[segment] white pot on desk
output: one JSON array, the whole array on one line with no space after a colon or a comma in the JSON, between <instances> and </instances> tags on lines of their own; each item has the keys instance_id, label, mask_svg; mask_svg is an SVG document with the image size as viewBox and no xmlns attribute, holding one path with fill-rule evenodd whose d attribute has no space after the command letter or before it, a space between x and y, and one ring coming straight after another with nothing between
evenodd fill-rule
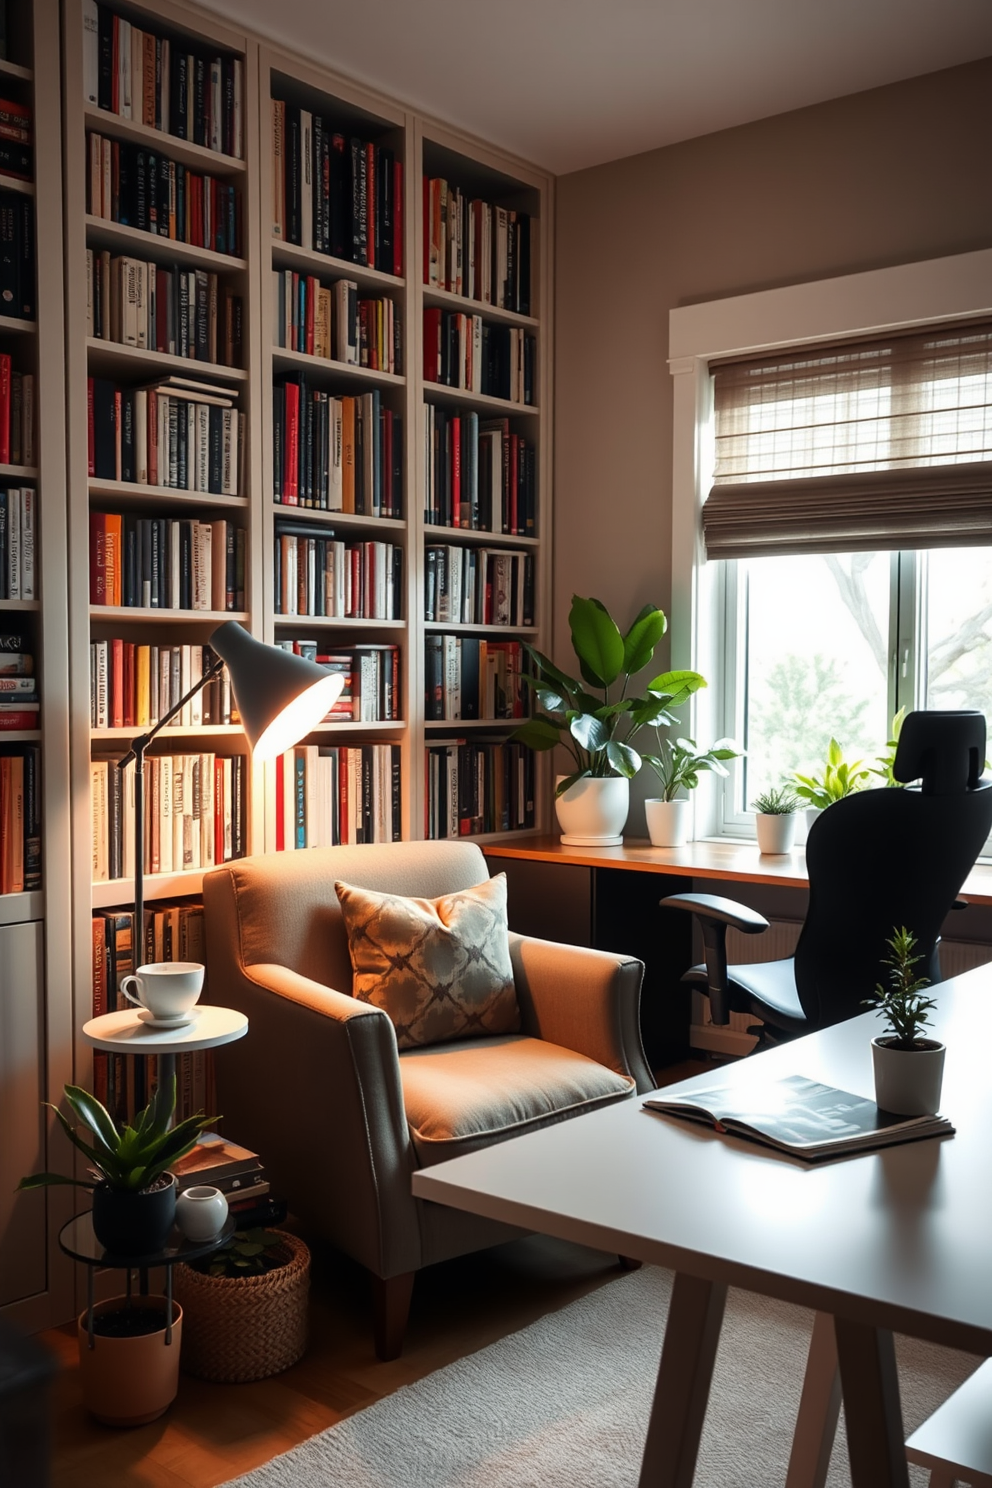
<instances>
[{"instance_id":1,"label":"white pot on desk","mask_svg":"<svg viewBox=\"0 0 992 1488\"><path fill-rule=\"evenodd\" d=\"M880 1109L895 1114L908 1116L936 1114L939 1110L945 1052L945 1045L935 1040L922 1040L923 1047L909 1049L894 1047L882 1036L872 1040L872 1050L876 1103Z\"/></svg>"},{"instance_id":2,"label":"white pot on desk","mask_svg":"<svg viewBox=\"0 0 992 1488\"><path fill-rule=\"evenodd\" d=\"M796 813L767 813L757 812L755 816L758 847L762 855L779 855L786 854L793 848L796 826Z\"/></svg>"},{"instance_id":3,"label":"white pot on desk","mask_svg":"<svg viewBox=\"0 0 992 1488\"><path fill-rule=\"evenodd\" d=\"M679 799L668 801L657 798L650 798L645 801L645 814L649 837L653 847L676 847L686 845L691 822L691 800Z\"/></svg>"},{"instance_id":4,"label":"white pot on desk","mask_svg":"<svg viewBox=\"0 0 992 1488\"><path fill-rule=\"evenodd\" d=\"M629 781L624 777L598 777L584 776L555 799L555 807L562 833L562 844L574 846L616 846L622 844L622 835L629 808ZM557 776L556 788L566 776Z\"/></svg>"}]
</instances>

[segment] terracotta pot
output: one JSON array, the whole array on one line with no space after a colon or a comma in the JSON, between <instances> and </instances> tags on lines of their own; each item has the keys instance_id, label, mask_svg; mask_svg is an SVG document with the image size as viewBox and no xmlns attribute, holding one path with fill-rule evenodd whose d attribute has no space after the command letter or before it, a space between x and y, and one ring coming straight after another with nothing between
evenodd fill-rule
<instances>
[{"instance_id":1,"label":"terracotta pot","mask_svg":"<svg viewBox=\"0 0 992 1488\"><path fill-rule=\"evenodd\" d=\"M114 1189L106 1182L99 1183L93 1191L92 1223L95 1235L106 1250L117 1256L134 1257L152 1255L163 1249L175 1222L177 1187L173 1174L164 1174L169 1181L161 1187L135 1191Z\"/></svg>"},{"instance_id":2,"label":"terracotta pot","mask_svg":"<svg viewBox=\"0 0 992 1488\"><path fill-rule=\"evenodd\" d=\"M894 1114L909 1116L938 1113L939 1109L945 1052L945 1045L935 1040L923 1040L924 1047L909 1049L894 1048L885 1036L871 1040L876 1098L879 1108Z\"/></svg>"},{"instance_id":3,"label":"terracotta pot","mask_svg":"<svg viewBox=\"0 0 992 1488\"><path fill-rule=\"evenodd\" d=\"M629 781L624 776L596 778L587 776L574 783L562 796L556 798L555 807L562 833L561 841L567 846L613 846L622 844L622 835L629 808ZM556 786L566 777L557 776Z\"/></svg>"},{"instance_id":4,"label":"terracotta pot","mask_svg":"<svg viewBox=\"0 0 992 1488\"><path fill-rule=\"evenodd\" d=\"M676 847L685 845L691 824L691 800L685 799L666 801L659 798L650 798L645 801L645 815L650 841L654 847Z\"/></svg>"},{"instance_id":5,"label":"terracotta pot","mask_svg":"<svg viewBox=\"0 0 992 1488\"><path fill-rule=\"evenodd\" d=\"M93 1349L89 1347L86 1311L79 1316L77 1328L81 1382L85 1407L102 1423L114 1426L140 1426L155 1420L165 1412L177 1394L182 1325L182 1308L173 1301L173 1322L171 1342L167 1344L164 1324L166 1300L163 1296L131 1297L119 1296L94 1305L95 1319L128 1307L137 1312L159 1310L164 1325L153 1332L137 1336L109 1337L95 1333Z\"/></svg>"},{"instance_id":6,"label":"terracotta pot","mask_svg":"<svg viewBox=\"0 0 992 1488\"><path fill-rule=\"evenodd\" d=\"M796 813L759 813L755 814L757 838L760 853L767 855L787 854L791 849L794 842L796 826Z\"/></svg>"}]
</instances>

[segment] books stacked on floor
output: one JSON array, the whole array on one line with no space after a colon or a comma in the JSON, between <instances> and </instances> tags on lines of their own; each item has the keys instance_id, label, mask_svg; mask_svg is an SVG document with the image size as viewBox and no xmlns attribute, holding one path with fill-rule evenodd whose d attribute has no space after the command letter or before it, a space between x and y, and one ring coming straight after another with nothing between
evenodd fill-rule
<instances>
[{"instance_id":1,"label":"books stacked on floor","mask_svg":"<svg viewBox=\"0 0 992 1488\"><path fill-rule=\"evenodd\" d=\"M83 61L84 93L87 105L239 159L243 157L244 105L244 72L242 58L191 46L187 38L175 39L142 29L94 0L83 0Z\"/></svg>"},{"instance_id":2,"label":"books stacked on floor","mask_svg":"<svg viewBox=\"0 0 992 1488\"><path fill-rule=\"evenodd\" d=\"M242 363L243 301L216 273L163 266L137 258L111 255L109 250L87 250L87 336L201 361L237 368Z\"/></svg>"},{"instance_id":3,"label":"books stacked on floor","mask_svg":"<svg viewBox=\"0 0 992 1488\"><path fill-rule=\"evenodd\" d=\"M32 153L33 135L31 113L28 107L12 100L0 98L0 176L8 176L25 181L33 180L33 158Z\"/></svg>"},{"instance_id":4,"label":"books stacked on floor","mask_svg":"<svg viewBox=\"0 0 992 1488\"><path fill-rule=\"evenodd\" d=\"M511 430L509 419L481 420L476 412L468 410L451 412L429 403L425 404L427 499L425 518L428 524L459 527L533 538L536 534L536 448L533 442Z\"/></svg>"},{"instance_id":5,"label":"books stacked on floor","mask_svg":"<svg viewBox=\"0 0 992 1488\"><path fill-rule=\"evenodd\" d=\"M273 491L275 503L378 517L401 516L403 446L401 417L383 405L378 389L364 395L335 397L311 386L303 376L275 384L273 391Z\"/></svg>"},{"instance_id":6,"label":"books stacked on floor","mask_svg":"<svg viewBox=\"0 0 992 1488\"><path fill-rule=\"evenodd\" d=\"M442 178L424 178L424 200L423 282L427 285L525 315L530 314L530 219L527 214L475 199Z\"/></svg>"},{"instance_id":7,"label":"books stacked on floor","mask_svg":"<svg viewBox=\"0 0 992 1488\"><path fill-rule=\"evenodd\" d=\"M339 280L326 288L317 277L303 275L291 270L273 270L276 317L276 345L283 348L387 373L399 373L402 367L400 321L391 298L385 297L362 297L354 280Z\"/></svg>"},{"instance_id":8,"label":"books stacked on floor","mask_svg":"<svg viewBox=\"0 0 992 1488\"><path fill-rule=\"evenodd\" d=\"M149 756L145 762L145 810L144 873L149 874L202 870L245 855L246 847L246 763L244 755L219 757L210 752ZM134 762L122 768L117 758L94 758L90 764L92 816L92 873L94 883L133 877L134 829Z\"/></svg>"},{"instance_id":9,"label":"books stacked on floor","mask_svg":"<svg viewBox=\"0 0 992 1488\"><path fill-rule=\"evenodd\" d=\"M33 487L0 489L0 599L33 600L37 598L37 494Z\"/></svg>"},{"instance_id":10,"label":"books stacked on floor","mask_svg":"<svg viewBox=\"0 0 992 1488\"><path fill-rule=\"evenodd\" d=\"M4 353L0 355L0 464L8 464L32 466L36 464L35 427L35 379L33 374L14 370L11 357Z\"/></svg>"},{"instance_id":11,"label":"books stacked on floor","mask_svg":"<svg viewBox=\"0 0 992 1488\"><path fill-rule=\"evenodd\" d=\"M21 194L0 190L0 315L16 318L34 320L36 315L35 276L34 202L32 198Z\"/></svg>"},{"instance_id":12,"label":"books stacked on floor","mask_svg":"<svg viewBox=\"0 0 992 1488\"><path fill-rule=\"evenodd\" d=\"M131 482L218 495L238 495L240 484L243 426L232 390L175 374L145 387L118 387L105 379L88 378L88 475L99 479Z\"/></svg>"},{"instance_id":13,"label":"books stacked on floor","mask_svg":"<svg viewBox=\"0 0 992 1488\"><path fill-rule=\"evenodd\" d=\"M515 641L495 641L478 637L431 633L425 639L426 721L523 719L529 712L529 692L522 677L531 670L530 659L522 643Z\"/></svg>"},{"instance_id":14,"label":"books stacked on floor","mask_svg":"<svg viewBox=\"0 0 992 1488\"><path fill-rule=\"evenodd\" d=\"M327 651L326 645L307 640L287 640L275 642L281 647L315 662L344 677L343 689L324 722L345 721L364 722L395 721L401 718L399 666L399 647L391 644L370 644Z\"/></svg>"},{"instance_id":15,"label":"books stacked on floor","mask_svg":"<svg viewBox=\"0 0 992 1488\"><path fill-rule=\"evenodd\" d=\"M274 197L273 236L277 239L398 276L402 274L402 252L404 225L403 166L390 148L334 129L331 121L283 100L271 99L272 157Z\"/></svg>"},{"instance_id":16,"label":"books stacked on floor","mask_svg":"<svg viewBox=\"0 0 992 1488\"><path fill-rule=\"evenodd\" d=\"M260 1199L269 1192L269 1185L263 1164L258 1154L228 1140L217 1133L206 1132L201 1135L193 1149L173 1165L179 1191L198 1186L212 1186L224 1193L235 1213Z\"/></svg>"},{"instance_id":17,"label":"books stacked on floor","mask_svg":"<svg viewBox=\"0 0 992 1488\"><path fill-rule=\"evenodd\" d=\"M243 611L245 603L245 539L245 530L224 519L208 522L186 519L140 517L134 514L90 513L90 599L91 605L199 611Z\"/></svg>"},{"instance_id":18,"label":"books stacked on floor","mask_svg":"<svg viewBox=\"0 0 992 1488\"><path fill-rule=\"evenodd\" d=\"M276 850L399 841L402 836L399 744L383 744L332 747L304 745L282 754L276 762Z\"/></svg>"},{"instance_id":19,"label":"books stacked on floor","mask_svg":"<svg viewBox=\"0 0 992 1488\"><path fill-rule=\"evenodd\" d=\"M398 546L373 540L347 544L334 538L330 529L279 521L275 525L274 567L275 577L274 610L276 614L395 620L401 619L402 594L401 581L402 550Z\"/></svg>"},{"instance_id":20,"label":"books stacked on floor","mask_svg":"<svg viewBox=\"0 0 992 1488\"><path fill-rule=\"evenodd\" d=\"M90 642L91 665L90 724L93 729L133 727L140 730L154 726L199 681L212 656L209 648L194 644L168 645L143 645L119 638ZM206 727L239 723L226 667L185 704L174 721L176 727Z\"/></svg>"},{"instance_id":21,"label":"books stacked on floor","mask_svg":"<svg viewBox=\"0 0 992 1488\"><path fill-rule=\"evenodd\" d=\"M430 839L450 838L526 828L534 826L534 754L523 745L504 741L475 741L453 740L427 746L425 835Z\"/></svg>"},{"instance_id":22,"label":"books stacked on floor","mask_svg":"<svg viewBox=\"0 0 992 1488\"><path fill-rule=\"evenodd\" d=\"M485 624L530 627L534 625L534 558L532 553L496 549L449 545L428 545L425 554L425 619L429 622L464 624Z\"/></svg>"},{"instance_id":23,"label":"books stacked on floor","mask_svg":"<svg viewBox=\"0 0 992 1488\"><path fill-rule=\"evenodd\" d=\"M27 892L41 887L41 776L40 747L26 744L4 744L0 735L0 894ZM35 722L28 727L37 726L37 715L33 715Z\"/></svg>"},{"instance_id":24,"label":"books stacked on floor","mask_svg":"<svg viewBox=\"0 0 992 1488\"><path fill-rule=\"evenodd\" d=\"M423 364L425 381L527 404L534 404L534 374L536 343L534 336L518 328L489 324L480 316L428 307L424 311Z\"/></svg>"},{"instance_id":25,"label":"books stacked on floor","mask_svg":"<svg viewBox=\"0 0 992 1488\"><path fill-rule=\"evenodd\" d=\"M228 256L240 257L242 242L240 198L234 185L214 176L198 172L141 146L92 133L88 134L89 210L91 216Z\"/></svg>"}]
</instances>

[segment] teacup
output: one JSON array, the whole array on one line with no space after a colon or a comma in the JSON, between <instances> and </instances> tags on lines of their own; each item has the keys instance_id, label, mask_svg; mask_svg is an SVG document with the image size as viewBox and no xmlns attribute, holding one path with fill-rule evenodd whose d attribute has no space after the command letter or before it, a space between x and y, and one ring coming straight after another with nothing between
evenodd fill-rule
<instances>
[{"instance_id":1,"label":"teacup","mask_svg":"<svg viewBox=\"0 0 992 1488\"><path fill-rule=\"evenodd\" d=\"M162 962L140 966L136 973L123 978L119 989L129 1001L149 1012L154 1020L162 1022L179 1022L187 1019L201 992L204 978L204 966L198 963L182 962ZM130 984L134 984L137 995L128 990Z\"/></svg>"}]
</instances>

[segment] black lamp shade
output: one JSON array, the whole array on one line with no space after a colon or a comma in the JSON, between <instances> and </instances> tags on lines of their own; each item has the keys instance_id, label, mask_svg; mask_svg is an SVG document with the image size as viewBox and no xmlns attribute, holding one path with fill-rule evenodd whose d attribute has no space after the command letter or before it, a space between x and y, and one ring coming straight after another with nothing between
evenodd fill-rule
<instances>
[{"instance_id":1,"label":"black lamp shade","mask_svg":"<svg viewBox=\"0 0 992 1488\"><path fill-rule=\"evenodd\" d=\"M235 621L223 623L210 637L210 646L226 664L243 728L257 761L271 759L295 745L323 720L342 691L345 679L300 656L256 640Z\"/></svg>"}]
</instances>

